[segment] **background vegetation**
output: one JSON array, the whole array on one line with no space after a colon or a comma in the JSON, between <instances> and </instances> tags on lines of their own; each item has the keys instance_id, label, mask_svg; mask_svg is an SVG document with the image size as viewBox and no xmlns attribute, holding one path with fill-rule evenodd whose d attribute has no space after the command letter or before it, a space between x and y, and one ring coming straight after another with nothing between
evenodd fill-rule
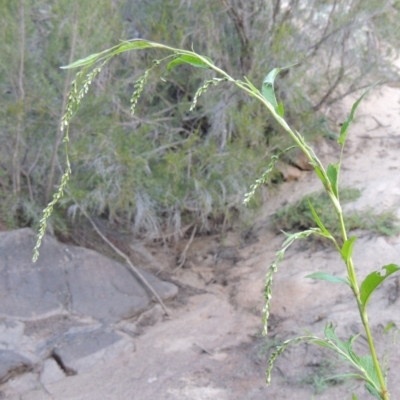
<instances>
[{"instance_id":1,"label":"background vegetation","mask_svg":"<svg viewBox=\"0 0 400 400\"><path fill-rule=\"evenodd\" d=\"M304 196L301 200L294 204L285 206L272 216L272 221L274 226L278 231L293 232L301 231L309 228L315 226L315 222L309 206L310 201L317 213L324 216L324 225L332 234L335 238L339 238L341 233L337 221L337 215L332 205L328 195L323 191ZM359 211L355 211L345 212L346 224L347 230L352 231L357 229L366 230L382 235L390 236L398 234L400 230L398 223L398 219L393 211L383 211L378 213L372 209L364 209ZM352 188L342 188L340 198L342 205L352 201L360 197L362 191ZM313 239L328 242L325 238L314 236Z\"/></svg>"},{"instance_id":2,"label":"background vegetation","mask_svg":"<svg viewBox=\"0 0 400 400\"><path fill-rule=\"evenodd\" d=\"M181 47L192 48L209 57L233 76L246 76L258 85L273 67L298 64L280 77L277 90L288 111L286 118L307 136L331 135L330 121L323 115L331 105L345 96L382 78L382 82L397 80L397 72L392 64L400 41L399 1L373 0L369 1L277 0L266 1L222 0L216 2L183 0L160 1L95 0L0 0L0 91L0 221L10 227L35 226L60 177L60 166L63 162L59 124L65 108L71 75L58 67L115 44L118 40L140 37ZM52 217L50 228L56 233L67 236L72 228L71 220L77 211L73 197L100 221L116 230L132 233L142 238L179 237L190 227L197 226L197 232L210 232L226 228L232 219L244 213L242 205L243 195L254 178L262 173L270 156L284 148L286 140L260 106L226 84L213 88L200 98L196 110L189 112L191 100L197 88L209 73L182 66L149 80L134 116L129 115L130 101L135 81L160 53L136 53L117 58L103 70L71 126L71 159L73 172L68 192ZM252 203L255 208L262 200L262 196Z\"/></svg>"}]
</instances>

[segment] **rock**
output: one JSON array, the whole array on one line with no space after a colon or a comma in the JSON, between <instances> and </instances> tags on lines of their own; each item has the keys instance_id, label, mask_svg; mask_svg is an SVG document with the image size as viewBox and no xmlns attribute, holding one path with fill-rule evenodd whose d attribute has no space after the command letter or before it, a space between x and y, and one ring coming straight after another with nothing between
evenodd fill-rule
<instances>
[{"instance_id":1,"label":"rock","mask_svg":"<svg viewBox=\"0 0 400 400\"><path fill-rule=\"evenodd\" d=\"M101 328L93 331L67 332L56 345L53 352L53 356L63 368L67 375L74 375L90 369L93 365L108 362L116 358L121 354L134 351L134 345L133 341L130 337L126 337L114 331L105 331Z\"/></svg>"},{"instance_id":2,"label":"rock","mask_svg":"<svg viewBox=\"0 0 400 400\"><path fill-rule=\"evenodd\" d=\"M311 171L314 169L306 155L299 148L295 148L284 155L283 160L289 164L296 167L302 171ZM311 142L311 146L320 159L324 160L327 156L328 158L336 152L333 142L320 137L315 140L316 141Z\"/></svg>"},{"instance_id":3,"label":"rock","mask_svg":"<svg viewBox=\"0 0 400 400\"><path fill-rule=\"evenodd\" d=\"M59 245L54 239L45 238L41 252L41 259L36 264L32 263L32 250L35 243L35 234L30 228L8 232L0 232L0 314L25 319L58 312L67 306L70 297L65 272L65 264L68 260L65 250L66 246Z\"/></svg>"},{"instance_id":4,"label":"rock","mask_svg":"<svg viewBox=\"0 0 400 400\"><path fill-rule=\"evenodd\" d=\"M89 316L104 323L111 323L137 315L148 308L152 301L152 297L137 278L123 265L90 250L61 244L49 236L44 238L38 263L32 263L32 249L35 243L35 233L28 228L9 232L0 232L0 314L23 319L37 319L64 312L69 312ZM163 282L144 271L140 271L164 301L177 295L177 287L171 283Z\"/></svg>"},{"instance_id":5,"label":"rock","mask_svg":"<svg viewBox=\"0 0 400 400\"><path fill-rule=\"evenodd\" d=\"M40 387L40 383L38 381L38 374L34 371L33 371L11 378L7 383L8 388L12 390L12 393L17 395L17 397L12 399L19 400L24 399L28 400L32 400L34 398L29 396L29 399L26 397L22 397L22 393L30 392L36 390ZM47 399L47 396L43 396L44 392L42 391L42 395L41 400ZM6 391L5 398L8 399L10 397Z\"/></svg>"},{"instance_id":6,"label":"rock","mask_svg":"<svg viewBox=\"0 0 400 400\"><path fill-rule=\"evenodd\" d=\"M277 162L276 167L282 175L284 180L289 182L298 180L301 176L301 172L300 169L286 163L282 162Z\"/></svg>"},{"instance_id":7,"label":"rock","mask_svg":"<svg viewBox=\"0 0 400 400\"><path fill-rule=\"evenodd\" d=\"M35 233L28 228L9 232L0 232L0 384L27 372L36 371L35 375L30 372L29 382L36 379L40 370L40 381L44 386L67 376L85 371L98 363L105 363L124 353L134 351L135 347L132 338L118 330L117 323L138 315L150 308L154 298L135 275L123 265L91 250L61 244L51 237L45 236L37 263L31 263L32 253L36 238ZM160 280L147 272L139 271L164 301L173 297L179 292L175 285Z\"/></svg>"},{"instance_id":8,"label":"rock","mask_svg":"<svg viewBox=\"0 0 400 400\"><path fill-rule=\"evenodd\" d=\"M71 298L71 309L77 313L91 316L106 323L114 322L135 316L147 309L152 300L152 296L148 292L136 278L125 266L92 251L81 249L74 249L71 262L68 266L67 273ZM177 293L177 287L171 283L163 282L142 270L140 272L147 280L164 301L174 297Z\"/></svg>"},{"instance_id":9,"label":"rock","mask_svg":"<svg viewBox=\"0 0 400 400\"><path fill-rule=\"evenodd\" d=\"M297 168L302 171L309 171L313 170L313 167L304 153L299 149L294 149L287 154L286 157L289 163Z\"/></svg>"},{"instance_id":10,"label":"rock","mask_svg":"<svg viewBox=\"0 0 400 400\"><path fill-rule=\"evenodd\" d=\"M35 355L35 346L32 340L24 335L25 324L19 321L14 321L0 320L0 383L3 383L12 378L18 375L32 370L37 365L40 363L40 359Z\"/></svg>"},{"instance_id":11,"label":"rock","mask_svg":"<svg viewBox=\"0 0 400 400\"><path fill-rule=\"evenodd\" d=\"M0 385L15 376L31 371L34 367L31 361L20 354L16 352L8 350L0 350Z\"/></svg>"},{"instance_id":12,"label":"rock","mask_svg":"<svg viewBox=\"0 0 400 400\"><path fill-rule=\"evenodd\" d=\"M40 382L45 386L49 384L53 383L65 378L66 376L64 372L57 363L54 358L50 358L44 361L42 371L40 375Z\"/></svg>"},{"instance_id":13,"label":"rock","mask_svg":"<svg viewBox=\"0 0 400 400\"><path fill-rule=\"evenodd\" d=\"M135 322L127 321L122 321L119 325L118 323L118 328L122 331L133 337L137 336L143 333L146 327L155 325L158 322L162 320L164 313L161 306L157 304L149 310L141 314Z\"/></svg>"}]
</instances>

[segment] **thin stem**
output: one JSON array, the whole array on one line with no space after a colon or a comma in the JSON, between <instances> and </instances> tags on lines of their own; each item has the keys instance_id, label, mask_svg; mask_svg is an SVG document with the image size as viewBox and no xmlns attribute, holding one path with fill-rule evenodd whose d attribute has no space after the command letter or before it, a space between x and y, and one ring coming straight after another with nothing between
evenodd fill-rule
<instances>
[{"instance_id":1,"label":"thin stem","mask_svg":"<svg viewBox=\"0 0 400 400\"><path fill-rule=\"evenodd\" d=\"M389 400L390 398L389 394L387 390L385 381L383 376L378 358L376 352L373 339L372 334L370 330L367 313L364 308L364 312L361 308L362 305L360 303L358 304L361 318L363 323L367 338L371 354L377 373L381 389L381 393L383 400Z\"/></svg>"},{"instance_id":2,"label":"thin stem","mask_svg":"<svg viewBox=\"0 0 400 400\"><path fill-rule=\"evenodd\" d=\"M369 324L367 312L361 301L359 288L356 274L352 258L351 256L346 264L347 268L348 276L354 295L356 299L359 312L364 328L366 334L369 347L372 358L377 374L381 390L382 400L389 400L390 398L382 372L379 361L377 356L373 339ZM338 213L340 226L343 240L346 241L347 239L347 234L345 226L342 212Z\"/></svg>"}]
</instances>

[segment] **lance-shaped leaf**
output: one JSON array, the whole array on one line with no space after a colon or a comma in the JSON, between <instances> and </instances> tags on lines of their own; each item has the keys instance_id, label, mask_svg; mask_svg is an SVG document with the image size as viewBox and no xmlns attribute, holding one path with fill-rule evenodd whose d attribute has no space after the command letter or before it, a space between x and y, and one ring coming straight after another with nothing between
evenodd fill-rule
<instances>
[{"instance_id":1,"label":"lance-shaped leaf","mask_svg":"<svg viewBox=\"0 0 400 400\"><path fill-rule=\"evenodd\" d=\"M263 96L273 107L276 111L278 104L277 106L277 101L275 96L274 85L274 80L281 70L280 68L275 68L266 76L263 82L262 89L261 91Z\"/></svg>"},{"instance_id":2,"label":"lance-shaped leaf","mask_svg":"<svg viewBox=\"0 0 400 400\"><path fill-rule=\"evenodd\" d=\"M348 118L343 124L341 128L339 137L338 142L341 146L344 146L346 140L347 134L349 127L353 121L355 112L363 99L368 93L371 89L379 83L379 81L378 81L367 89L359 98L353 105L350 114Z\"/></svg>"},{"instance_id":3,"label":"lance-shaped leaf","mask_svg":"<svg viewBox=\"0 0 400 400\"><path fill-rule=\"evenodd\" d=\"M62 69L70 69L90 65L97 61L99 57L100 57L102 53L95 53L84 58L76 61L69 65L60 67Z\"/></svg>"},{"instance_id":4,"label":"lance-shaped leaf","mask_svg":"<svg viewBox=\"0 0 400 400\"><path fill-rule=\"evenodd\" d=\"M259 93L259 91L253 84L245 75L244 78L246 82L252 90L255 93Z\"/></svg>"},{"instance_id":5,"label":"lance-shaped leaf","mask_svg":"<svg viewBox=\"0 0 400 400\"><path fill-rule=\"evenodd\" d=\"M137 50L148 48L153 48L157 46L151 42L141 39L137 39L139 40L126 41L121 44L118 48L111 53L111 56L127 51L132 50L139 49Z\"/></svg>"},{"instance_id":6,"label":"lance-shaped leaf","mask_svg":"<svg viewBox=\"0 0 400 400\"><path fill-rule=\"evenodd\" d=\"M180 56L171 61L168 65L167 68L169 70L177 66L178 65L185 64L189 64L195 67L204 68L209 68L209 66L199 57L195 55L180 55ZM211 63L213 63L211 59L207 57L203 57L208 61Z\"/></svg>"},{"instance_id":7,"label":"lance-shaped leaf","mask_svg":"<svg viewBox=\"0 0 400 400\"><path fill-rule=\"evenodd\" d=\"M312 164L317 175L320 180L326 189L328 186L328 184L327 179L322 169L314 162Z\"/></svg>"},{"instance_id":8,"label":"lance-shaped leaf","mask_svg":"<svg viewBox=\"0 0 400 400\"><path fill-rule=\"evenodd\" d=\"M354 247L354 243L357 238L358 237L354 236L349 239L345 241L341 250L341 253L342 257L346 264L349 262L353 252Z\"/></svg>"},{"instance_id":9,"label":"lance-shaped leaf","mask_svg":"<svg viewBox=\"0 0 400 400\"><path fill-rule=\"evenodd\" d=\"M318 226L326 237L331 238L332 236L328 230L325 227L321 221L317 213L309 199L308 200L308 204L314 219Z\"/></svg>"},{"instance_id":10,"label":"lance-shaped leaf","mask_svg":"<svg viewBox=\"0 0 400 400\"><path fill-rule=\"evenodd\" d=\"M367 384L365 386L369 393L377 399L379 400L383 400L382 396L381 395L376 388L369 383L365 383Z\"/></svg>"},{"instance_id":11,"label":"lance-shaped leaf","mask_svg":"<svg viewBox=\"0 0 400 400\"><path fill-rule=\"evenodd\" d=\"M332 188L334 194L337 199L338 197L338 186L339 168L339 164L329 164L327 168L327 175Z\"/></svg>"},{"instance_id":12,"label":"lance-shaped leaf","mask_svg":"<svg viewBox=\"0 0 400 400\"><path fill-rule=\"evenodd\" d=\"M334 283L343 283L349 285L350 285L348 280L347 279L335 276L332 275L327 273L322 272L318 272L306 276L306 278L316 279L321 280L328 281Z\"/></svg>"},{"instance_id":13,"label":"lance-shaped leaf","mask_svg":"<svg viewBox=\"0 0 400 400\"><path fill-rule=\"evenodd\" d=\"M362 308L364 311L372 294L381 283L387 278L391 275L399 270L400 268L398 265L390 264L385 266L379 271L373 272L366 277L362 283L360 289L360 297L362 304Z\"/></svg>"},{"instance_id":14,"label":"lance-shaped leaf","mask_svg":"<svg viewBox=\"0 0 400 400\"><path fill-rule=\"evenodd\" d=\"M111 57L115 55L129 50L149 48L155 47L155 45L145 40L140 39L138 40L126 41L121 44L104 51L100 53L96 53L88 56L82 59L76 61L66 66L60 67L63 69L69 69L87 66L91 65L100 60L106 58Z\"/></svg>"},{"instance_id":15,"label":"lance-shaped leaf","mask_svg":"<svg viewBox=\"0 0 400 400\"><path fill-rule=\"evenodd\" d=\"M277 114L282 117L284 112L283 105L279 107L276 99L274 87L274 83L275 79L280 72L291 67L296 64L293 64L288 66L280 68L274 68L264 79L261 92L263 96L273 107Z\"/></svg>"},{"instance_id":16,"label":"lance-shaped leaf","mask_svg":"<svg viewBox=\"0 0 400 400\"><path fill-rule=\"evenodd\" d=\"M386 334L392 329L396 327L394 326L396 326L394 322L391 322L387 324L383 331L384 334Z\"/></svg>"},{"instance_id":17,"label":"lance-shaped leaf","mask_svg":"<svg viewBox=\"0 0 400 400\"><path fill-rule=\"evenodd\" d=\"M282 102L279 102L277 108L277 112L280 117L284 118L284 116L285 112L284 107Z\"/></svg>"}]
</instances>

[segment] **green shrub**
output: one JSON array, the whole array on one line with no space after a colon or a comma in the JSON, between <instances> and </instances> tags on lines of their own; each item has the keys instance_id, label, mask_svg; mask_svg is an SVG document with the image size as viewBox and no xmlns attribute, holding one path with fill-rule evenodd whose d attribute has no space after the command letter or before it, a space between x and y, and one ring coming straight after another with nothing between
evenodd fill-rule
<instances>
[{"instance_id":1,"label":"green shrub","mask_svg":"<svg viewBox=\"0 0 400 400\"><path fill-rule=\"evenodd\" d=\"M355 1L351 3L307 0L308 6L302 1L224 0L220 2L181 0L143 2L82 0L71 5L71 1L3 0L0 18L1 33L0 95L0 190L10 206L0 208L0 220L8 221L9 226L38 225L37 214L30 211L44 208L61 176L62 134L59 129L59 120L64 113L71 76L58 67L121 39L144 36L150 40L176 43L207 55L234 77L245 76L254 82L261 82L270 66L298 63L297 67L283 72L276 91L287 107L285 118L310 138L322 135L332 137L332 123L323 113L336 101L366 85L373 78L395 79L395 71L386 50L398 48L400 21L389 0ZM135 82L154 60L165 55L157 48L152 55L144 52L134 59L128 52L105 65L75 117L70 139L73 173L68 191L58 207L57 218L49 221L54 232L67 225L76 197L93 216L99 216L115 229L128 230L141 237L159 237L166 233L180 232L180 228L189 221L199 226L197 232L220 229L233 215L249 217L241 201L250 177L260 175L268 158L286 148L290 140L279 132L279 124L265 113L262 105L223 82L199 98L196 109L189 110L195 91L204 79L212 79L213 72L205 70L190 70L190 66L181 65L179 69L152 69L134 118L130 114L130 100ZM253 199L254 208L261 203L262 195Z\"/></svg>"},{"instance_id":2,"label":"green shrub","mask_svg":"<svg viewBox=\"0 0 400 400\"><path fill-rule=\"evenodd\" d=\"M315 221L309 206L310 201L317 213L324 222L325 227L331 232L334 237L339 238L341 233L336 212L326 192L318 192L305 196L295 204L283 207L272 216L272 221L275 228L280 231L290 232L308 229L315 226ZM370 231L379 234L387 236L395 235L400 232L400 227L397 223L398 219L392 211L377 212L369 208L359 211L350 211L344 214L346 228L350 231L358 229ZM352 188L342 188L340 195L341 204L344 204L355 200L360 197L362 191ZM322 237L312 237L321 241Z\"/></svg>"}]
</instances>

